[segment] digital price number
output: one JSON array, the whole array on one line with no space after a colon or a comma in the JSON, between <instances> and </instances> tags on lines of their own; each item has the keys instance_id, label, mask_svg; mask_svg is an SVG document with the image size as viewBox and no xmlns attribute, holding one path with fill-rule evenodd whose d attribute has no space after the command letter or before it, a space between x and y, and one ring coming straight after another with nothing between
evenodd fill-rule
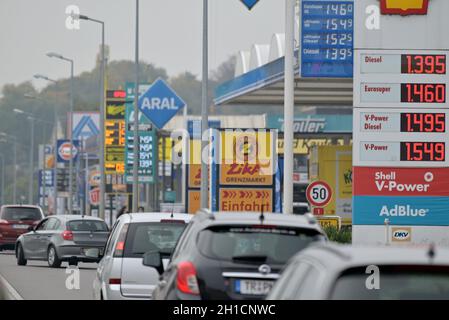
<instances>
[{"instance_id":1,"label":"digital price number","mask_svg":"<svg viewBox=\"0 0 449 320\"><path fill-rule=\"evenodd\" d=\"M401 132L406 132L429 133L442 133L446 132L445 127L446 120L445 113L401 113L401 119L400 117L401 127Z\"/></svg>"},{"instance_id":2,"label":"digital price number","mask_svg":"<svg viewBox=\"0 0 449 320\"><path fill-rule=\"evenodd\" d=\"M401 73L404 74L446 74L446 55L424 55L410 54L401 55Z\"/></svg>"},{"instance_id":3,"label":"digital price number","mask_svg":"<svg viewBox=\"0 0 449 320\"><path fill-rule=\"evenodd\" d=\"M441 162L445 161L445 142L400 142L400 161L428 161L432 162L436 161Z\"/></svg>"},{"instance_id":4,"label":"digital price number","mask_svg":"<svg viewBox=\"0 0 449 320\"><path fill-rule=\"evenodd\" d=\"M401 102L406 103L445 103L446 99L446 84L440 83L401 83Z\"/></svg>"}]
</instances>

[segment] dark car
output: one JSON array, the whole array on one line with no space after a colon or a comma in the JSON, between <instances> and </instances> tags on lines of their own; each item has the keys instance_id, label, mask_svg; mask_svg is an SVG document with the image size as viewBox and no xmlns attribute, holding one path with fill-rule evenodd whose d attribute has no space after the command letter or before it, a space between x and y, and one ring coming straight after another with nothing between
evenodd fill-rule
<instances>
[{"instance_id":1,"label":"dark car","mask_svg":"<svg viewBox=\"0 0 449 320\"><path fill-rule=\"evenodd\" d=\"M25 205L3 205L0 210L0 251L4 249L14 249L17 238L24 233L28 232L28 228L35 225L45 217L43 211L39 206Z\"/></svg>"},{"instance_id":2,"label":"dark car","mask_svg":"<svg viewBox=\"0 0 449 320\"><path fill-rule=\"evenodd\" d=\"M170 262L162 276L153 294L153 299L191 299L195 300L204 299L261 299L268 293L278 277L281 269L290 257L313 242L323 242L327 239L313 217L278 214L238 213L218 213L198 212L186 228L174 250ZM162 273L162 253L154 252L145 254L143 264L155 267Z\"/></svg>"},{"instance_id":3,"label":"dark car","mask_svg":"<svg viewBox=\"0 0 449 320\"><path fill-rule=\"evenodd\" d=\"M99 259L90 257L89 250L99 250L102 256L109 234L108 225L101 219L89 216L71 215L55 215L42 220L35 228L30 228L29 232L22 235L17 239L16 248L17 265L26 265L28 260L40 260L47 261L50 267L59 267L63 261L69 261L70 263L85 262L98 262Z\"/></svg>"}]
</instances>

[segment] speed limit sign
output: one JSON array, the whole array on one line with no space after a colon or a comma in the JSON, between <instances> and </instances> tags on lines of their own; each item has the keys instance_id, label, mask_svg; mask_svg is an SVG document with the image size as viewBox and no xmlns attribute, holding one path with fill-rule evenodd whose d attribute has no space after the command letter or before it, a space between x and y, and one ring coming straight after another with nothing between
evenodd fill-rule
<instances>
[{"instance_id":1,"label":"speed limit sign","mask_svg":"<svg viewBox=\"0 0 449 320\"><path fill-rule=\"evenodd\" d=\"M313 206L319 207L323 207L327 205L331 199L332 196L332 192L331 188L326 182L322 181L314 181L307 187L306 192L306 196L309 203Z\"/></svg>"}]
</instances>

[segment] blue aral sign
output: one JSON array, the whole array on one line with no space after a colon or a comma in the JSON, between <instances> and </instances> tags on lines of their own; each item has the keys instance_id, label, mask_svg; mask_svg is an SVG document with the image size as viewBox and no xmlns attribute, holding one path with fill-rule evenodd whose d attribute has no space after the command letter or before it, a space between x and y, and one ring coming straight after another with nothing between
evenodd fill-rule
<instances>
[{"instance_id":1,"label":"blue aral sign","mask_svg":"<svg viewBox=\"0 0 449 320\"><path fill-rule=\"evenodd\" d=\"M157 79L153 84L143 95L139 97L138 104L139 109L157 128L162 129L169 120L180 110L187 105L163 79Z\"/></svg>"},{"instance_id":2,"label":"blue aral sign","mask_svg":"<svg viewBox=\"0 0 449 320\"><path fill-rule=\"evenodd\" d=\"M301 25L301 77L352 77L353 73L353 48L354 38L353 34L354 26L354 1L324 0L319 0L309 1L303 0L301 10L302 14Z\"/></svg>"},{"instance_id":3,"label":"blue aral sign","mask_svg":"<svg viewBox=\"0 0 449 320\"><path fill-rule=\"evenodd\" d=\"M248 9L249 10L250 10L260 1L258 0L241 0L241 1Z\"/></svg>"}]
</instances>

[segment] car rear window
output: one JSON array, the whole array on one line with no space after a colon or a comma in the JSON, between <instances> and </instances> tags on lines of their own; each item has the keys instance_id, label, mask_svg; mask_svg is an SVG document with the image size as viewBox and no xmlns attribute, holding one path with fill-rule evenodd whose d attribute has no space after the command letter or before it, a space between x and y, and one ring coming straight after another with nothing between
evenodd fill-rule
<instances>
[{"instance_id":1,"label":"car rear window","mask_svg":"<svg viewBox=\"0 0 449 320\"><path fill-rule=\"evenodd\" d=\"M312 229L308 229L264 225L260 226L216 226L201 231L198 237L198 246L201 253L207 256L215 259L239 262L273 263L284 264L293 255L315 241L324 241L324 237L317 231Z\"/></svg>"},{"instance_id":2,"label":"car rear window","mask_svg":"<svg viewBox=\"0 0 449 320\"><path fill-rule=\"evenodd\" d=\"M125 243L124 257L142 257L143 254L149 251L159 251L168 254L172 252L176 244L186 225L185 223L175 222L161 222L159 223L131 223L130 225Z\"/></svg>"},{"instance_id":3,"label":"car rear window","mask_svg":"<svg viewBox=\"0 0 449 320\"><path fill-rule=\"evenodd\" d=\"M72 220L68 222L67 223L67 230L72 231L84 231L97 232L101 232L108 231L108 227L105 222L101 221L93 220Z\"/></svg>"},{"instance_id":4,"label":"car rear window","mask_svg":"<svg viewBox=\"0 0 449 320\"><path fill-rule=\"evenodd\" d=\"M379 285L377 290L375 286L376 284L375 274L371 271L367 274L366 267L349 269L338 278L335 284L332 292L330 298L336 300L392 300L405 299L412 300L417 299L421 300L436 299L449 299L449 267L427 266L380 266L378 275ZM367 281L370 285L371 290L367 288Z\"/></svg>"},{"instance_id":5,"label":"car rear window","mask_svg":"<svg viewBox=\"0 0 449 320\"><path fill-rule=\"evenodd\" d=\"M21 220L26 221L24 220L37 221L44 219L40 210L36 208L18 207L6 207L2 209L2 214L1 218L5 220Z\"/></svg>"}]
</instances>

